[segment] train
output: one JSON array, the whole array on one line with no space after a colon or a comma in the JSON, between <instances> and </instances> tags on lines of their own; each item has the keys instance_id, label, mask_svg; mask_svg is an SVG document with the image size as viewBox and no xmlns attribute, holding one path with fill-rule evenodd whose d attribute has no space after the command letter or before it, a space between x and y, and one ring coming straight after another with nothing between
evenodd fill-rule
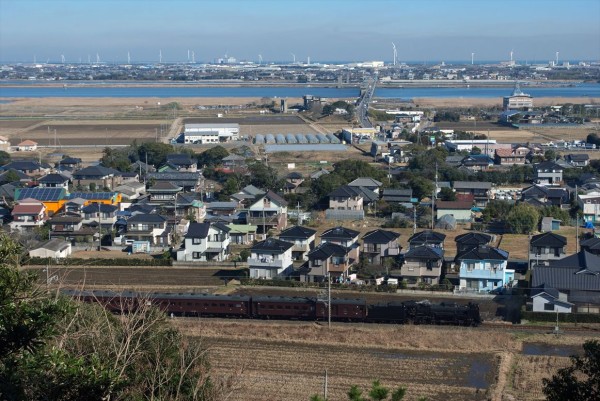
<instances>
[{"instance_id":1,"label":"train","mask_svg":"<svg viewBox=\"0 0 600 401\"><path fill-rule=\"evenodd\" d=\"M232 295L218 295L202 293L179 293L153 292L145 293L129 291L120 292L95 290L90 291L70 290L62 290L63 294L82 301L99 303L114 313L121 313L125 310L137 308L141 302L149 303L172 316L209 317L290 320L325 321L329 319L329 307L327 302L321 299L312 297L260 296ZM478 304L470 302L464 306L454 303L432 303L428 301L410 301L369 304L363 299L354 299L332 298L331 303L331 321L377 323L416 324L441 324L467 326L479 326L482 322Z\"/></svg>"}]
</instances>

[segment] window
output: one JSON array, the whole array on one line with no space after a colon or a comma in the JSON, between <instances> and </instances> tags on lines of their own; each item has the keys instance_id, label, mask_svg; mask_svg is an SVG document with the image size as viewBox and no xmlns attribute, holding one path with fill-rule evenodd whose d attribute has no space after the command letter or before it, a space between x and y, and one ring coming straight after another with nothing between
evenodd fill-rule
<instances>
[{"instance_id":1,"label":"window","mask_svg":"<svg viewBox=\"0 0 600 401\"><path fill-rule=\"evenodd\" d=\"M192 244L197 245L201 243L201 239L199 238L193 238L192 240Z\"/></svg>"},{"instance_id":2,"label":"window","mask_svg":"<svg viewBox=\"0 0 600 401\"><path fill-rule=\"evenodd\" d=\"M549 303L545 303L544 306L544 310L547 311L553 311L555 310L554 305L555 304Z\"/></svg>"},{"instance_id":3,"label":"window","mask_svg":"<svg viewBox=\"0 0 600 401\"><path fill-rule=\"evenodd\" d=\"M474 262L465 262L466 267L467 271L473 271L475 269L476 263Z\"/></svg>"},{"instance_id":4,"label":"window","mask_svg":"<svg viewBox=\"0 0 600 401\"><path fill-rule=\"evenodd\" d=\"M199 252L193 252L192 254L192 258L195 259L200 259L201 255L201 253Z\"/></svg>"}]
</instances>

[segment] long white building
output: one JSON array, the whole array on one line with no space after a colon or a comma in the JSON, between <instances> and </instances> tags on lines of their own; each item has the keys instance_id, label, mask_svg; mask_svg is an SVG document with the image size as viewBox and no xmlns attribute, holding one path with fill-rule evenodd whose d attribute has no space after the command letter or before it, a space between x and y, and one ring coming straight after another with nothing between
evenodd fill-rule
<instances>
[{"instance_id":1,"label":"long white building","mask_svg":"<svg viewBox=\"0 0 600 401\"><path fill-rule=\"evenodd\" d=\"M218 123L213 124L185 124L184 133L184 143L192 143L203 144L227 142L239 139L239 124L235 123Z\"/></svg>"}]
</instances>

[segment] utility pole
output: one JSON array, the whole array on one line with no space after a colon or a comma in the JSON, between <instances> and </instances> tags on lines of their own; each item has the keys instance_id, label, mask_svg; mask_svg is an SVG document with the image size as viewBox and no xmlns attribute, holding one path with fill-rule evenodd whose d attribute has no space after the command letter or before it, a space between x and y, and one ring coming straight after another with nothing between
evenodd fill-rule
<instances>
[{"instance_id":1,"label":"utility pole","mask_svg":"<svg viewBox=\"0 0 600 401\"><path fill-rule=\"evenodd\" d=\"M327 400L328 386L328 372L326 368L325 370L324 385L323 392L324 400Z\"/></svg>"},{"instance_id":2,"label":"utility pole","mask_svg":"<svg viewBox=\"0 0 600 401\"><path fill-rule=\"evenodd\" d=\"M432 231L434 229L435 215L435 188L432 194L431 205L431 210L432 214L431 219L431 227Z\"/></svg>"},{"instance_id":3,"label":"utility pole","mask_svg":"<svg viewBox=\"0 0 600 401\"><path fill-rule=\"evenodd\" d=\"M413 234L417 233L416 232L417 227L416 216L416 205L413 205Z\"/></svg>"},{"instance_id":4,"label":"utility pole","mask_svg":"<svg viewBox=\"0 0 600 401\"><path fill-rule=\"evenodd\" d=\"M577 213L576 215L576 252L578 252L579 248L579 218ZM578 186L576 184L575 191L575 202L577 203L578 190Z\"/></svg>"},{"instance_id":5,"label":"utility pole","mask_svg":"<svg viewBox=\"0 0 600 401\"><path fill-rule=\"evenodd\" d=\"M328 271L328 303L327 301L328 309L328 328L331 328L331 275Z\"/></svg>"}]
</instances>

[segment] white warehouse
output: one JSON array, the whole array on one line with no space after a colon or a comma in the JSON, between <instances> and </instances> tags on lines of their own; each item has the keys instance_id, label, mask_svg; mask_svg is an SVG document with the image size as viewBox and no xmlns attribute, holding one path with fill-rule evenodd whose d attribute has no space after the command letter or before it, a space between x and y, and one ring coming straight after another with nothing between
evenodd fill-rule
<instances>
[{"instance_id":1,"label":"white warehouse","mask_svg":"<svg viewBox=\"0 0 600 401\"><path fill-rule=\"evenodd\" d=\"M218 124L185 124L184 135L184 143L195 143L199 144L220 143L227 142L239 139L239 124L235 123L220 123Z\"/></svg>"}]
</instances>

